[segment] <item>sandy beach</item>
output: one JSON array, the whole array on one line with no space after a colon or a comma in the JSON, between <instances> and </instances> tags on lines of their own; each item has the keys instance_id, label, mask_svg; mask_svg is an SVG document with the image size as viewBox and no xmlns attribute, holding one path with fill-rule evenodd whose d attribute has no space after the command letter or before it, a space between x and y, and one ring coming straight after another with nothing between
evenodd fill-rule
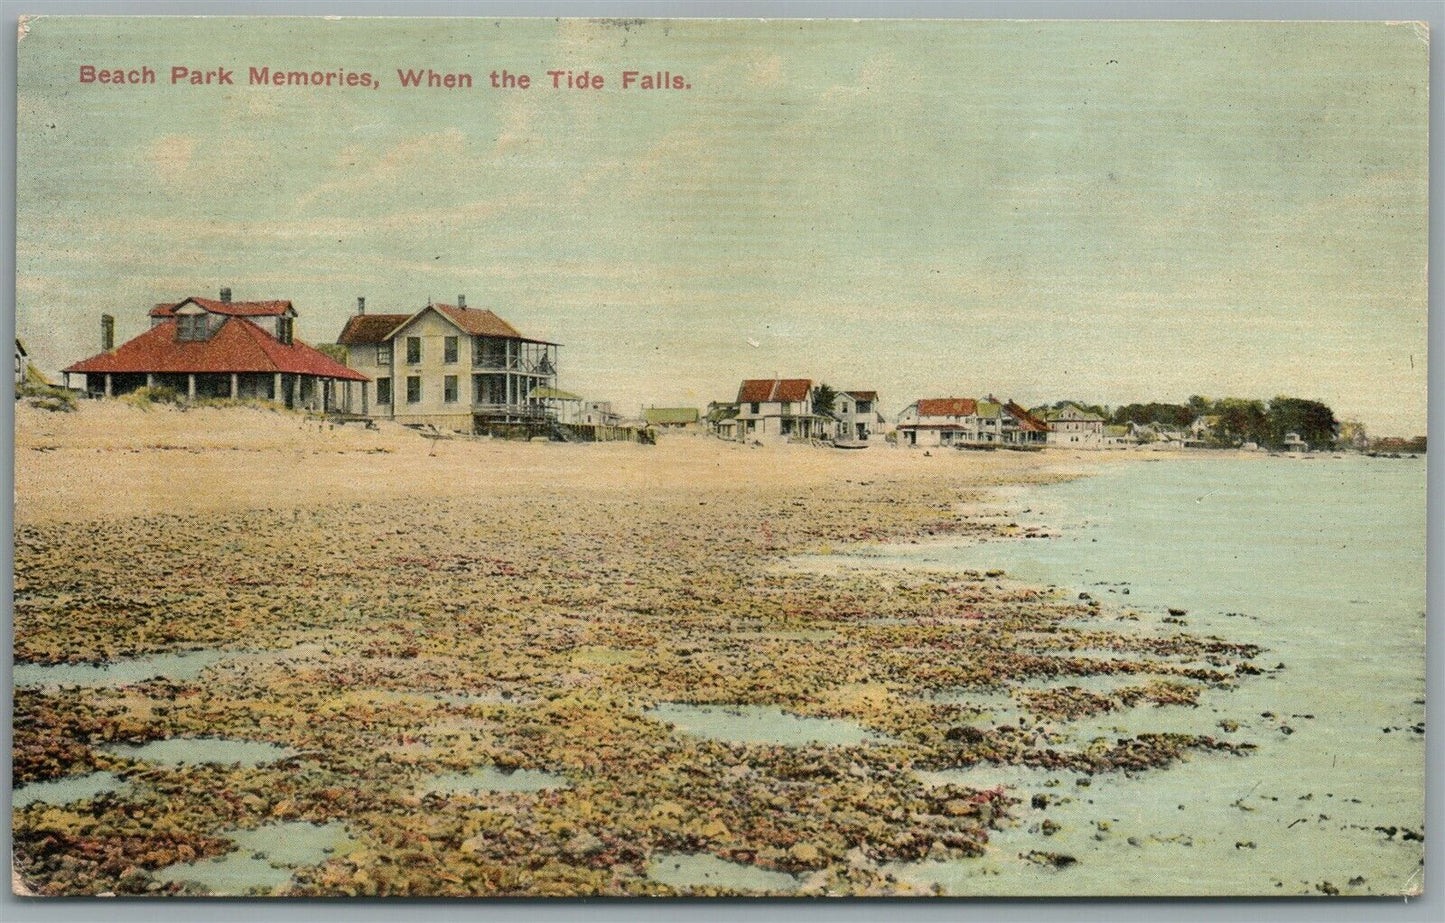
<instances>
[{"instance_id":1,"label":"sandy beach","mask_svg":"<svg viewBox=\"0 0 1445 923\"><path fill-rule=\"evenodd\" d=\"M1151 770L1203 749L1249 758L1227 735L1140 734L1076 748L1056 734L1055 720L1141 703L1179 704L1254 670L1252 647L1180 633L1160 638L1113 630L1092 600L1063 598L997 574L797 568L789 562L867 543L1025 535L990 491L1052 482L1128 460L1122 453L841 451L803 446L750 447L697 436L666 436L655 446L428 439L397 426L368 430L260 408L150 409L87 401L72 415L17 407L15 660L22 665L88 664L189 653L209 658L199 672L111 685L61 680L16 688L15 785L111 773L125 787L64 805L37 800L14 811L17 869L43 895L197 891L167 867L235 853L239 835L285 822L345 832L345 840L285 873L222 893L469 895L625 895L759 891L808 894L918 893L886 872L888 862L978 856L1017 803L1009 789L926 783L927 772L983 764L1035 766L1098 773ZM149 760L137 747L174 738L276 744L276 758L231 762ZM667 883L659 857L701 858L779 876L771 884ZM686 728L703 718L817 722L815 739L781 742ZM1012 690L1020 717L995 723L945 694L958 689ZM439 783L484 769L506 778L489 788ZM1044 867L1068 865L1041 834L1029 857ZM1122 678L1102 691L1085 691L1102 674Z\"/></svg>"}]
</instances>

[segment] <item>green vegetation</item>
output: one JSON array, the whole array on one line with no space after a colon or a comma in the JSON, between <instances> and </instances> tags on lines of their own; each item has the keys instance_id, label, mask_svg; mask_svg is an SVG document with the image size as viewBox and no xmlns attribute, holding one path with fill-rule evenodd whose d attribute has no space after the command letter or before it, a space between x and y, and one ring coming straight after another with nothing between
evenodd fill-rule
<instances>
[{"instance_id":1,"label":"green vegetation","mask_svg":"<svg viewBox=\"0 0 1445 923\"><path fill-rule=\"evenodd\" d=\"M814 414L827 415L834 413L837 391L825 383L820 383L812 389L811 394Z\"/></svg>"},{"instance_id":2,"label":"green vegetation","mask_svg":"<svg viewBox=\"0 0 1445 923\"><path fill-rule=\"evenodd\" d=\"M54 412L73 412L76 408L76 396L67 389L55 387L47 384L36 384L28 381L18 389L17 398L24 400L33 407Z\"/></svg>"},{"instance_id":3,"label":"green vegetation","mask_svg":"<svg viewBox=\"0 0 1445 923\"><path fill-rule=\"evenodd\" d=\"M180 404L184 396L177 390L163 385L153 387L142 387L122 397L124 401L147 411L154 404Z\"/></svg>"}]
</instances>

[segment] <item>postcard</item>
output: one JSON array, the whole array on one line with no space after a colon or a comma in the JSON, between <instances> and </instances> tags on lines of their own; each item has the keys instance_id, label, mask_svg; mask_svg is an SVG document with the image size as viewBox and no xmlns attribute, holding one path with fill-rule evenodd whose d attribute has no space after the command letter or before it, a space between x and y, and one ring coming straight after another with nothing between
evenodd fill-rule
<instances>
[{"instance_id":1,"label":"postcard","mask_svg":"<svg viewBox=\"0 0 1445 923\"><path fill-rule=\"evenodd\" d=\"M12 820L15 893L44 896L680 897L1418 896L1424 860L1426 341L1428 30L1414 23L37 17L19 22Z\"/></svg>"}]
</instances>

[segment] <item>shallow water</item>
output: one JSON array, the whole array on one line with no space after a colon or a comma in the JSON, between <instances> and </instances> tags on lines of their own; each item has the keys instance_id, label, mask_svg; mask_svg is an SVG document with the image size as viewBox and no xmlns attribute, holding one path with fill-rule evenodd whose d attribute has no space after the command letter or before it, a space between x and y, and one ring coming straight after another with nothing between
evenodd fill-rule
<instances>
[{"instance_id":1,"label":"shallow water","mask_svg":"<svg viewBox=\"0 0 1445 923\"><path fill-rule=\"evenodd\" d=\"M12 794L12 808L20 808L39 802L55 805L63 805L89 799L99 794L118 791L130 784L117 775L107 772L90 773L31 783L15 788Z\"/></svg>"},{"instance_id":2,"label":"shallow water","mask_svg":"<svg viewBox=\"0 0 1445 923\"><path fill-rule=\"evenodd\" d=\"M520 769L509 772L500 770L493 766L485 766L466 771L441 774L428 779L421 789L425 792L443 794L463 794L475 792L532 792L567 787L571 784L564 776L539 770Z\"/></svg>"},{"instance_id":3,"label":"shallow water","mask_svg":"<svg viewBox=\"0 0 1445 923\"><path fill-rule=\"evenodd\" d=\"M92 688L129 685L152 679L187 680L198 678L206 668L231 655L220 650L202 650L175 654L164 654L99 664L56 664L52 665L15 663L13 673L15 686L73 686Z\"/></svg>"},{"instance_id":4,"label":"shallow water","mask_svg":"<svg viewBox=\"0 0 1445 923\"><path fill-rule=\"evenodd\" d=\"M854 722L842 719L796 716L774 706L737 705L721 706L700 706L677 703L665 703L645 711L647 716L670 725L685 734L736 743L757 743L796 746L819 744L846 746L887 741L886 737L866 729Z\"/></svg>"},{"instance_id":5,"label":"shallow water","mask_svg":"<svg viewBox=\"0 0 1445 923\"><path fill-rule=\"evenodd\" d=\"M296 755L297 751L273 743L202 737L198 738L171 738L149 742L143 745L111 744L104 747L109 752L128 758L167 765L215 764L254 767L281 760Z\"/></svg>"},{"instance_id":6,"label":"shallow water","mask_svg":"<svg viewBox=\"0 0 1445 923\"><path fill-rule=\"evenodd\" d=\"M787 893L797 889L799 882L794 876L785 873L727 861L708 854L667 853L651 857L645 874L651 879L677 889L712 887L744 892Z\"/></svg>"},{"instance_id":7,"label":"shallow water","mask_svg":"<svg viewBox=\"0 0 1445 923\"><path fill-rule=\"evenodd\" d=\"M154 877L163 882L193 882L218 895L240 895L257 892L271 892L290 882L296 868L320 864L333 855L343 853L356 842L341 823L314 824L299 821L276 823L253 829L233 829L220 834L235 842L236 849L220 857L192 863L178 863L158 870Z\"/></svg>"},{"instance_id":8,"label":"shallow water","mask_svg":"<svg viewBox=\"0 0 1445 923\"><path fill-rule=\"evenodd\" d=\"M1347 457L1305 464L1289 459L1206 459L1114 466L1092 478L1038 490L1033 514L1063 527L1058 539L889 549L887 562L961 569L1005 568L1010 577L1088 591L1106 606L1144 611L1140 633L1212 635L1267 648L1255 662L1266 674L1241 678L1237 688L1207 691L1198 708L1141 706L1058 726L1077 738L1174 731L1210 734L1259 747L1248 756L1197 754L1187 764L1138 776L1095 776L1087 789L1054 774L1075 800L1036 811L1028 803L1048 774L1019 771L1022 825L994 837L988 857L967 862L902 864L892 870L913 881L940 883L949 893L1027 894L1307 894L1326 881L1344 893L1396 893L1419 885L1422 845L1374 828L1423 829L1424 737L1410 729L1424 721L1424 463ZM1017 856L1034 849L1073 854L1079 864L1064 869L1042 868ZM1188 609L1185 626L1162 624L1159 619L1169 606ZM1063 828L1049 837L1034 829L1046 816ZM1131 591L1126 597L1099 588L1123 584ZM1240 722L1234 733L1218 726L1224 720Z\"/></svg>"}]
</instances>

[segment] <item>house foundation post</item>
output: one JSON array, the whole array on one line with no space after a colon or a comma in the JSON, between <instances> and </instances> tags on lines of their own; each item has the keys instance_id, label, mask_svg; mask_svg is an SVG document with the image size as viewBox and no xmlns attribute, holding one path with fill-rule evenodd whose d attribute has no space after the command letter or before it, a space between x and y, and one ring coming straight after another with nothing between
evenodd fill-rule
<instances>
[{"instance_id":1,"label":"house foundation post","mask_svg":"<svg viewBox=\"0 0 1445 923\"><path fill-rule=\"evenodd\" d=\"M239 374L234 372L230 376L230 397L233 401L239 398Z\"/></svg>"},{"instance_id":2,"label":"house foundation post","mask_svg":"<svg viewBox=\"0 0 1445 923\"><path fill-rule=\"evenodd\" d=\"M187 388L188 400L193 401L196 399L196 377L195 373L189 373L187 377Z\"/></svg>"},{"instance_id":3,"label":"house foundation post","mask_svg":"<svg viewBox=\"0 0 1445 923\"><path fill-rule=\"evenodd\" d=\"M279 403L283 401L283 391L282 374L278 372L274 374L273 388L272 386L271 401Z\"/></svg>"},{"instance_id":4,"label":"house foundation post","mask_svg":"<svg viewBox=\"0 0 1445 923\"><path fill-rule=\"evenodd\" d=\"M104 390L105 396L109 398L109 397L113 396L112 375L107 372L104 377Z\"/></svg>"}]
</instances>

